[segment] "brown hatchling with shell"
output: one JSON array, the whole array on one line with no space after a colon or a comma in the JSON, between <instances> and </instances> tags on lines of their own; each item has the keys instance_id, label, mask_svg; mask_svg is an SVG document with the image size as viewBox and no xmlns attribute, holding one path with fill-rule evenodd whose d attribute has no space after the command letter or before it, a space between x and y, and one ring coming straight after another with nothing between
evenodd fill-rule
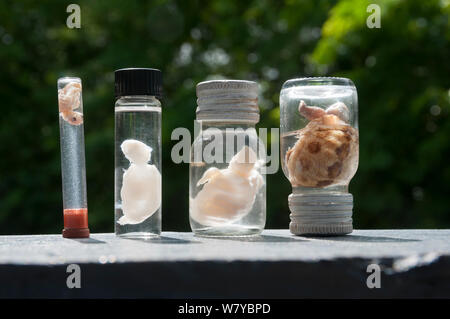
<instances>
[{"instance_id":1,"label":"brown hatchling with shell","mask_svg":"<svg viewBox=\"0 0 450 319\"><path fill-rule=\"evenodd\" d=\"M286 153L286 163L289 174L289 178L293 187L303 186L304 187L316 187L320 188L333 185L346 185L356 172L358 164L359 148L359 142L358 133L356 129L349 125L349 111L346 105L342 102L338 102L330 106L325 110L321 108L313 106L307 106L304 101L300 101L299 106L299 113L310 121L304 128L298 131L298 139L294 146Z\"/></svg>"}]
</instances>

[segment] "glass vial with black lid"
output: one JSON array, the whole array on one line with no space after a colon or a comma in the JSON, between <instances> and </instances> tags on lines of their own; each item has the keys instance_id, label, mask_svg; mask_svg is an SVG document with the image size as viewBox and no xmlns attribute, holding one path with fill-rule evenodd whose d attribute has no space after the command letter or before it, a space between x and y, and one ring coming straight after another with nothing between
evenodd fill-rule
<instances>
[{"instance_id":1,"label":"glass vial with black lid","mask_svg":"<svg viewBox=\"0 0 450 319\"><path fill-rule=\"evenodd\" d=\"M162 94L162 74L160 70L145 68L127 68L115 70L115 200L115 232L117 236L132 238L148 238L159 236L161 232L161 203L162 199L161 162L161 105L160 101Z\"/></svg>"}]
</instances>

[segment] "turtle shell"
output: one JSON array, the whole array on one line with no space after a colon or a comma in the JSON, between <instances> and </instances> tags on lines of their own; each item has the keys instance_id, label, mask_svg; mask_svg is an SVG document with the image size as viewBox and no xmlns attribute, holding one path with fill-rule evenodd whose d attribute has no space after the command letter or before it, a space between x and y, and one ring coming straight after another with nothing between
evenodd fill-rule
<instances>
[{"instance_id":1,"label":"turtle shell","mask_svg":"<svg viewBox=\"0 0 450 319\"><path fill-rule=\"evenodd\" d=\"M286 153L286 162L289 174L289 178L292 186L317 187L324 187L339 184L347 184L355 173L358 165L359 147L358 131L344 122L333 119L333 125L327 125L329 118L325 120L322 117L311 121L302 129L298 133L298 139L294 146ZM335 115L326 115L329 117Z\"/></svg>"}]
</instances>

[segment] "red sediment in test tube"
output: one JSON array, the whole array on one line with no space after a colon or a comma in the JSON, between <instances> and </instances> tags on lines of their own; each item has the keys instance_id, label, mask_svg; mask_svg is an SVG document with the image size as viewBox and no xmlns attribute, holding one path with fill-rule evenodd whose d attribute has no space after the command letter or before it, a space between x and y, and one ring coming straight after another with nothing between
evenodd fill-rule
<instances>
[{"instance_id":1,"label":"red sediment in test tube","mask_svg":"<svg viewBox=\"0 0 450 319\"><path fill-rule=\"evenodd\" d=\"M82 238L89 237L90 234L88 226L88 211L84 207L80 209L64 209L64 222L63 237L70 238Z\"/></svg>"}]
</instances>

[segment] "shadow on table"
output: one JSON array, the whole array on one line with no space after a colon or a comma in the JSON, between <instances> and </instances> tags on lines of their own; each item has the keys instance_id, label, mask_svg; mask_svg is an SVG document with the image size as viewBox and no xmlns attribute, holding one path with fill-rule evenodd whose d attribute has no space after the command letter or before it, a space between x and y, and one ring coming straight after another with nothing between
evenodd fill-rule
<instances>
[{"instance_id":1,"label":"shadow on table","mask_svg":"<svg viewBox=\"0 0 450 319\"><path fill-rule=\"evenodd\" d=\"M268 235L257 235L259 236L239 237L218 237L213 239L228 240L234 241L249 242L270 242L274 243L281 242L302 242L306 241L297 237L287 237Z\"/></svg>"},{"instance_id":2,"label":"shadow on table","mask_svg":"<svg viewBox=\"0 0 450 319\"><path fill-rule=\"evenodd\" d=\"M131 240L143 242L151 244L189 244L200 243L199 241L195 241L180 239L171 237L163 236L158 236L160 237L152 238L125 238L123 239L130 240Z\"/></svg>"},{"instance_id":3,"label":"shadow on table","mask_svg":"<svg viewBox=\"0 0 450 319\"><path fill-rule=\"evenodd\" d=\"M343 236L337 237L339 236L317 237L308 237L320 240L338 241L345 242L359 242L366 243L399 242L418 242L422 240L412 239L396 238L392 237L376 236L372 236L350 235L345 235L347 236Z\"/></svg>"},{"instance_id":4,"label":"shadow on table","mask_svg":"<svg viewBox=\"0 0 450 319\"><path fill-rule=\"evenodd\" d=\"M68 238L68 239L76 241L83 244L105 244L106 242L92 238Z\"/></svg>"}]
</instances>

